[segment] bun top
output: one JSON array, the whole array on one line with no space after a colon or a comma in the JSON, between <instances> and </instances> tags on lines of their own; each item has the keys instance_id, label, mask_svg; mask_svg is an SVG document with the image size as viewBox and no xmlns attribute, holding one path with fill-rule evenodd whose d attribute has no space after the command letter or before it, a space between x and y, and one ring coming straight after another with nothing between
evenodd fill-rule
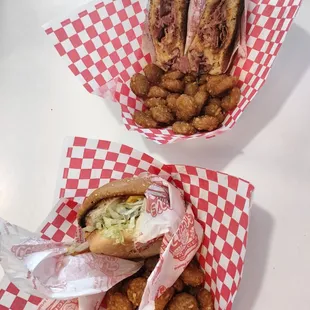
<instances>
[{"instance_id":1,"label":"bun top","mask_svg":"<svg viewBox=\"0 0 310 310\"><path fill-rule=\"evenodd\" d=\"M134 177L132 178L127 178L110 182L92 192L84 201L81 206L78 212L78 222L81 227L85 227L85 218L88 212L95 208L97 204L104 199L117 197L119 196L123 196L144 195L145 192L152 183L149 178L144 178Z\"/></svg>"}]
</instances>

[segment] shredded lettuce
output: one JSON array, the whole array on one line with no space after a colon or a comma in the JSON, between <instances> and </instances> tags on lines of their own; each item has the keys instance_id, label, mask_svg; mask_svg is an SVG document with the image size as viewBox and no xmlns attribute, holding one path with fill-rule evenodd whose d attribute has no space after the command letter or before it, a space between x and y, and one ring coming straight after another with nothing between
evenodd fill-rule
<instances>
[{"instance_id":1,"label":"shredded lettuce","mask_svg":"<svg viewBox=\"0 0 310 310\"><path fill-rule=\"evenodd\" d=\"M130 197L126 200L123 198L118 198L112 199L105 204L103 208L98 207L97 209L93 210L91 215L93 226L87 226L82 230L89 232L96 230L96 229L101 231L105 238L113 238L116 243L124 243L124 231L131 231L135 229L136 225L136 220L140 215L141 211L145 208L145 198L142 196L134 196Z\"/></svg>"},{"instance_id":2,"label":"shredded lettuce","mask_svg":"<svg viewBox=\"0 0 310 310\"><path fill-rule=\"evenodd\" d=\"M86 251L88 248L89 247L88 242L85 242L80 244L78 243L74 243L70 246L67 249L67 254L71 255L74 254L78 254L78 253Z\"/></svg>"}]
</instances>

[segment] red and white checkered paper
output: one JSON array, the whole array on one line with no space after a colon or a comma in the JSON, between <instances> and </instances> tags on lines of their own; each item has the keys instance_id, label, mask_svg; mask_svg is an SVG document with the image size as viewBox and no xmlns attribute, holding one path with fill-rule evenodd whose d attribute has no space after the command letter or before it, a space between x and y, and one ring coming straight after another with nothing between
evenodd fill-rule
<instances>
[{"instance_id":1,"label":"red and white checkered paper","mask_svg":"<svg viewBox=\"0 0 310 310\"><path fill-rule=\"evenodd\" d=\"M215 309L231 309L242 275L246 249L249 220L249 210L254 187L248 182L239 178L219 172L191 166L175 165L165 165L148 155L135 150L128 146L101 140L96 140L76 137L67 139L62 171L57 189L59 198L70 197L75 199L64 199L53 209L40 229L43 238L58 241L69 241L74 239L77 225L76 220L78 202L82 201L92 191L113 179L118 179L138 175L143 172L166 176L170 182L183 191L185 200L193 205L194 216L204 228L204 238L198 254L198 258L201 266L206 272L206 287L210 289L215 299ZM39 307L41 299L21 292L12 283L2 282L0 296L0 309L26 310L35 309L48 310L57 309L68 309L60 304L72 305L72 309L77 309L77 301L55 301L53 306L48 307L46 301Z\"/></svg>"},{"instance_id":2,"label":"red and white checkered paper","mask_svg":"<svg viewBox=\"0 0 310 310\"><path fill-rule=\"evenodd\" d=\"M94 0L65 19L49 23L44 26L45 32L51 39L60 56L66 60L69 68L80 80L89 92L103 96L111 95L107 90L111 89L115 100L121 104L123 121L127 129L137 131L146 137L161 145L187 139L191 139L199 137L212 138L232 128L247 106L257 93L264 83L299 7L302 0L249 0L246 32L247 58L243 59L237 57L234 62L231 73L239 77L242 94L239 104L226 118L221 128L209 133L200 133L190 136L174 135L171 129L146 129L136 126L132 117L133 111L142 109L142 104L130 90L129 85L130 77L137 72L141 72L146 63L151 61L151 55L143 53L141 46L147 0L106 0L102 1Z\"/></svg>"}]
</instances>

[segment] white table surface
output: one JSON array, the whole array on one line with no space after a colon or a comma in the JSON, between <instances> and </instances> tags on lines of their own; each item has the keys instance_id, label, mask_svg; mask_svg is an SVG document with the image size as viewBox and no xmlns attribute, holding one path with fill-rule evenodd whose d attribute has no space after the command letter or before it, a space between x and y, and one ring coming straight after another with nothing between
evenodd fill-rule
<instances>
[{"instance_id":1,"label":"white table surface","mask_svg":"<svg viewBox=\"0 0 310 310\"><path fill-rule=\"evenodd\" d=\"M11 222L33 231L38 227L50 210L55 199L55 187L63 141L65 136L79 136L106 139L128 144L167 163L191 164L224 171L251 181L256 187L250 225L250 230L244 275L233 309L239 310L310 309L309 279L310 275L310 155L310 131L309 127L310 103L310 2L305 0L277 58L267 82L234 128L230 132L211 140L200 139L161 147L141 137L138 133L126 131L121 122L119 107L115 104L107 104L100 98L87 93L68 69L41 28L42 24L59 15L64 15L86 0L52 0L48 1L26 0L0 0L0 216Z\"/></svg>"}]
</instances>

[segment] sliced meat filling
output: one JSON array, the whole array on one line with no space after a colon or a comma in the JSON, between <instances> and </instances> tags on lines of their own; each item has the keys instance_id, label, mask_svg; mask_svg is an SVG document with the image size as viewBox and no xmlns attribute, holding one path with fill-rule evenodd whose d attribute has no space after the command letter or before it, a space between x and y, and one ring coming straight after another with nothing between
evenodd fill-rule
<instances>
[{"instance_id":1,"label":"sliced meat filling","mask_svg":"<svg viewBox=\"0 0 310 310\"><path fill-rule=\"evenodd\" d=\"M171 53L171 57L170 61L167 62L167 69L172 68L176 70L177 70L176 64L180 56L180 50L177 48L175 48Z\"/></svg>"},{"instance_id":2,"label":"sliced meat filling","mask_svg":"<svg viewBox=\"0 0 310 310\"><path fill-rule=\"evenodd\" d=\"M190 66L188 58L185 56L183 56L179 57L178 55L178 57L171 67L172 67L173 70L178 70L184 73L186 73L190 71Z\"/></svg>"},{"instance_id":3,"label":"sliced meat filling","mask_svg":"<svg viewBox=\"0 0 310 310\"><path fill-rule=\"evenodd\" d=\"M195 50L191 50L189 55L192 67L190 69L196 72L203 73L207 73L211 70L212 66L208 63L208 61L205 57L203 53L199 53L199 52Z\"/></svg>"},{"instance_id":4,"label":"sliced meat filling","mask_svg":"<svg viewBox=\"0 0 310 310\"><path fill-rule=\"evenodd\" d=\"M221 0L215 4L211 12L207 22L204 26L199 29L199 33L200 39L208 44L213 49L217 49L221 48L224 44L227 36L226 13L226 0Z\"/></svg>"},{"instance_id":5,"label":"sliced meat filling","mask_svg":"<svg viewBox=\"0 0 310 310\"><path fill-rule=\"evenodd\" d=\"M175 29L175 18L173 0L161 0L160 2L160 6L157 10L156 15L156 23L154 29L154 37L160 42L166 37L168 33L172 34L173 36Z\"/></svg>"}]
</instances>

